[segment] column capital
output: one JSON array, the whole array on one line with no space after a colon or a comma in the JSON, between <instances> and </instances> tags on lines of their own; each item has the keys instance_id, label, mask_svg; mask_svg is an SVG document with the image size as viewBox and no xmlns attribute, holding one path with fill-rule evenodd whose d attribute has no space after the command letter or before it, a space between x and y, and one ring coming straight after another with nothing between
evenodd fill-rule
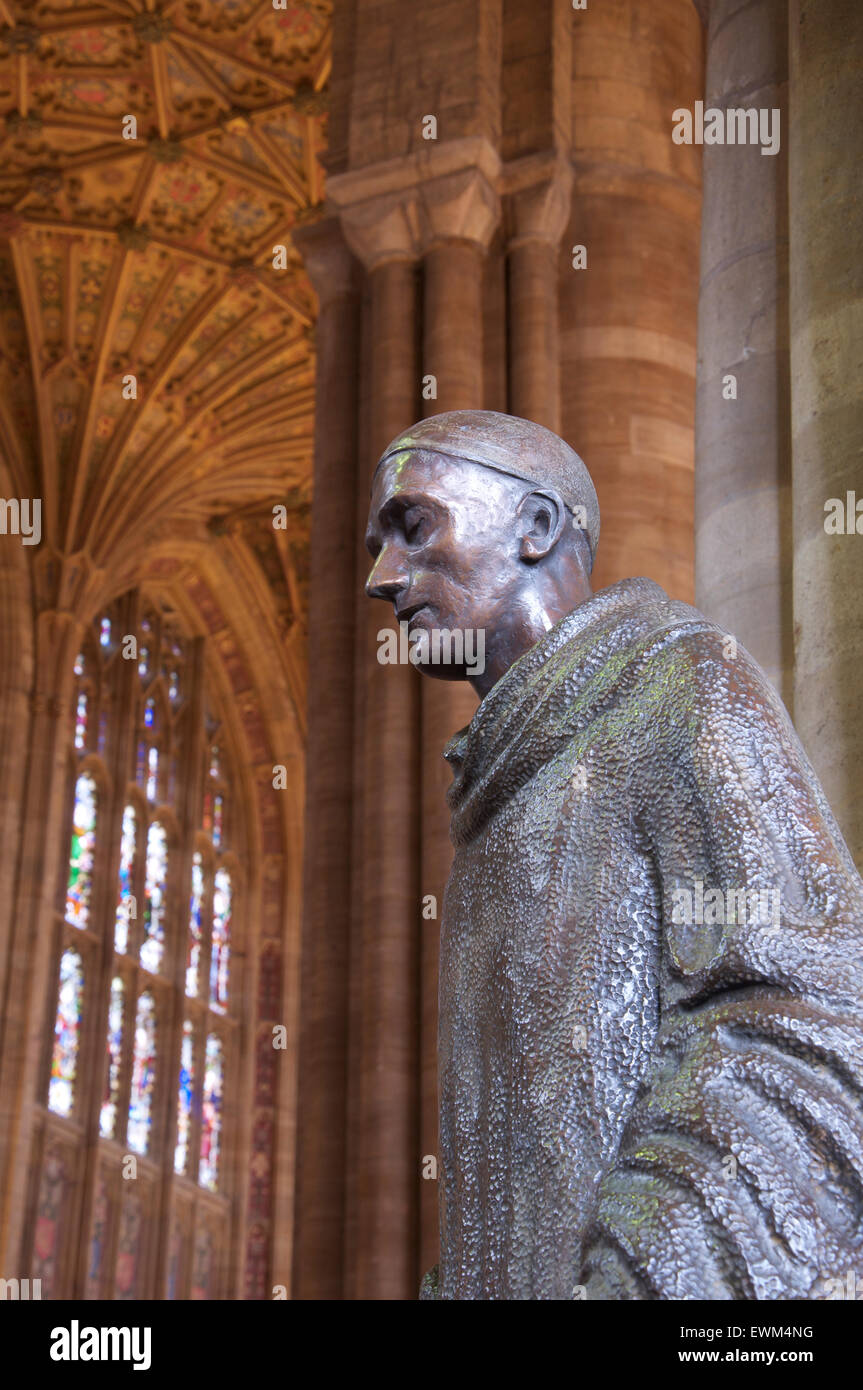
<instances>
[{"instance_id":1,"label":"column capital","mask_svg":"<svg viewBox=\"0 0 863 1390\"><path fill-rule=\"evenodd\" d=\"M331 215L296 228L292 231L292 240L303 259L304 265L321 306L359 291L358 264L345 239L340 220L337 216Z\"/></svg>"},{"instance_id":2,"label":"column capital","mask_svg":"<svg viewBox=\"0 0 863 1390\"><path fill-rule=\"evenodd\" d=\"M499 179L501 158L486 139L474 136L446 142L429 142L427 148L330 178L327 190L330 201L341 216L345 239L369 271L391 259L418 259L436 244L452 240L468 241L485 251L500 220Z\"/></svg>"},{"instance_id":3,"label":"column capital","mask_svg":"<svg viewBox=\"0 0 863 1390\"><path fill-rule=\"evenodd\" d=\"M505 223L508 251L528 242L539 242L556 249L570 216L573 175L570 160L552 150L510 161L502 169L501 190L505 198Z\"/></svg>"}]
</instances>

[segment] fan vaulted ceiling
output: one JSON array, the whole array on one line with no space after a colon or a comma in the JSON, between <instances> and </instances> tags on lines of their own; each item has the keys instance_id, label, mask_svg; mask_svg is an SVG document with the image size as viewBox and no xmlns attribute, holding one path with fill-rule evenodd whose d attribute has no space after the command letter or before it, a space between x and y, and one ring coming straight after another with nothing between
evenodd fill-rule
<instances>
[{"instance_id":1,"label":"fan vaulted ceiling","mask_svg":"<svg viewBox=\"0 0 863 1390\"><path fill-rule=\"evenodd\" d=\"M330 67L329 4L302 0L276 11L271 0L107 0L0 0L0 373L0 440L19 495L43 498L43 541L59 557L84 553L100 569L128 559L151 540L213 518L286 502L303 509L310 492L313 412L313 297L289 235L322 201L321 173L315 156L325 143L325 89ZM287 268L273 269L273 246L287 246ZM123 139L124 117L136 116L137 139ZM123 378L137 378L137 399L124 399Z\"/></svg>"}]
</instances>

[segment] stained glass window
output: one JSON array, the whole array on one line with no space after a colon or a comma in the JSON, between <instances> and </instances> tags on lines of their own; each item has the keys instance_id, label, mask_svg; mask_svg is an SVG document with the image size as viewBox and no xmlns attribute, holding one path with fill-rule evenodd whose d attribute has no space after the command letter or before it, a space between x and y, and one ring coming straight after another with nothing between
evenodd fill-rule
<instances>
[{"instance_id":1,"label":"stained glass window","mask_svg":"<svg viewBox=\"0 0 863 1390\"><path fill-rule=\"evenodd\" d=\"M174 1169L179 1174L185 1173L188 1160L188 1151L194 1088L194 1047L193 1028L190 1021L186 1020L183 1025L178 1092L177 1139L175 1150Z\"/></svg>"},{"instance_id":2,"label":"stained glass window","mask_svg":"<svg viewBox=\"0 0 863 1390\"><path fill-rule=\"evenodd\" d=\"M185 991L188 997L196 997L198 992L198 979L202 941L202 913L204 893L204 883L201 853L196 851L193 858L192 871L192 887L190 900L187 959L185 982Z\"/></svg>"},{"instance_id":3,"label":"stained glass window","mask_svg":"<svg viewBox=\"0 0 863 1390\"><path fill-rule=\"evenodd\" d=\"M76 784L65 913L67 922L82 929L88 925L92 887L97 809L97 790L95 781L89 774L85 773L78 777Z\"/></svg>"},{"instance_id":4,"label":"stained glass window","mask_svg":"<svg viewBox=\"0 0 863 1390\"><path fill-rule=\"evenodd\" d=\"M214 1191L217 1187L219 1165L222 1111L223 1075L222 1044L217 1036L211 1034L207 1039L206 1046L204 1084L203 1088L199 1180L200 1185Z\"/></svg>"},{"instance_id":5,"label":"stained glass window","mask_svg":"<svg viewBox=\"0 0 863 1390\"><path fill-rule=\"evenodd\" d=\"M140 1154L147 1154L151 1122L151 1113L155 1079L156 1042L155 1006L151 993L145 992L139 997L135 1023L135 1034L127 1138L130 1149Z\"/></svg>"},{"instance_id":6,"label":"stained glass window","mask_svg":"<svg viewBox=\"0 0 863 1390\"><path fill-rule=\"evenodd\" d=\"M160 775L163 761L161 751L164 745L165 725L160 701L157 695L150 695L145 700L142 708L138 742L136 779L146 792L147 799L155 804L160 798Z\"/></svg>"},{"instance_id":7,"label":"stained glass window","mask_svg":"<svg viewBox=\"0 0 863 1390\"><path fill-rule=\"evenodd\" d=\"M74 949L66 949L61 959L58 1001L55 1019L54 1042L49 1090L49 1108L57 1114L69 1117L73 1108L79 1046L83 987L83 969L80 955Z\"/></svg>"},{"instance_id":8,"label":"stained glass window","mask_svg":"<svg viewBox=\"0 0 863 1390\"><path fill-rule=\"evenodd\" d=\"M123 954L127 951L129 934L129 923L136 915L136 904L133 892L133 877L137 837L137 820L134 807L128 804L124 810L122 822L118 893L115 915L115 934L114 947L116 952Z\"/></svg>"},{"instance_id":9,"label":"stained glass window","mask_svg":"<svg viewBox=\"0 0 863 1390\"><path fill-rule=\"evenodd\" d=\"M224 800L219 784L221 776L221 763L219 746L215 743L210 747L206 769L207 773L203 804L202 827L206 834L210 835L216 848L220 845L222 839Z\"/></svg>"},{"instance_id":10,"label":"stained glass window","mask_svg":"<svg viewBox=\"0 0 863 1390\"><path fill-rule=\"evenodd\" d=\"M162 673L169 698L172 704L179 701L182 691L182 671L185 660L184 645L177 636L163 631Z\"/></svg>"},{"instance_id":11,"label":"stained glass window","mask_svg":"<svg viewBox=\"0 0 863 1390\"><path fill-rule=\"evenodd\" d=\"M144 940L141 947L140 958L142 966L153 972L158 971L163 958L166 905L165 901L167 870L167 842L164 828L157 822L153 822L149 828L146 847L145 888L144 899Z\"/></svg>"},{"instance_id":12,"label":"stained glass window","mask_svg":"<svg viewBox=\"0 0 863 1390\"><path fill-rule=\"evenodd\" d=\"M208 705L206 637L187 642L179 616L164 597L149 602L129 593L87 624L74 664L69 739L83 764L75 771L67 877L55 918L62 960L49 1007L56 1006L48 1103L55 1132L98 1111L97 1145L84 1145L59 1199L47 1203L27 1254L30 1269L56 1268L54 1297L68 1297L77 1289L83 1297L217 1297L221 1232L214 1222L217 1207L233 1222L227 1171L222 1156L226 1088L239 1032L228 1008L241 995L233 960L239 937L239 890L234 859L223 859L226 847L242 852L242 820L234 821L229 751L217 710ZM120 1155L126 1151L148 1157L145 1183L119 1182ZM248 1210L262 1220L270 1218L269 1166L253 1188ZM268 1160L273 1141L270 1101L253 1135ZM132 673L123 658L127 632L139 636ZM73 1230L86 1242L84 1266L70 1259ZM151 1240L167 1247L160 1289ZM99 878L103 862L118 866L114 885ZM47 1141L38 1180L44 1187L51 1160ZM172 1138L166 1105L176 1105L176 1130ZM192 1183L201 1188L201 1202L189 1202ZM102 970L103 942L114 962ZM189 864L192 876L181 885L180 869ZM200 833L203 790L206 842ZM200 1219L203 1200L214 1220ZM260 1085L249 1102L260 1108Z\"/></svg>"},{"instance_id":13,"label":"stained glass window","mask_svg":"<svg viewBox=\"0 0 863 1390\"><path fill-rule=\"evenodd\" d=\"M105 1090L100 1116L100 1133L107 1138L114 1138L116 1130L117 1111L122 1055L124 1007L124 987L121 977L116 977L112 980L109 1007L107 1041L108 1063Z\"/></svg>"},{"instance_id":14,"label":"stained glass window","mask_svg":"<svg viewBox=\"0 0 863 1390\"><path fill-rule=\"evenodd\" d=\"M146 794L149 801L156 802L158 793L158 775L159 753L157 748L151 745L148 749L147 758L147 769Z\"/></svg>"},{"instance_id":15,"label":"stained glass window","mask_svg":"<svg viewBox=\"0 0 863 1390\"><path fill-rule=\"evenodd\" d=\"M213 922L210 979L210 1002L213 1007L224 1010L227 1006L230 953L230 941L232 898L231 876L226 869L221 868L215 873L213 899Z\"/></svg>"},{"instance_id":16,"label":"stained glass window","mask_svg":"<svg viewBox=\"0 0 863 1390\"><path fill-rule=\"evenodd\" d=\"M79 750L84 748L86 744L88 717L88 695L82 690L78 695L76 710L75 737L75 747Z\"/></svg>"}]
</instances>

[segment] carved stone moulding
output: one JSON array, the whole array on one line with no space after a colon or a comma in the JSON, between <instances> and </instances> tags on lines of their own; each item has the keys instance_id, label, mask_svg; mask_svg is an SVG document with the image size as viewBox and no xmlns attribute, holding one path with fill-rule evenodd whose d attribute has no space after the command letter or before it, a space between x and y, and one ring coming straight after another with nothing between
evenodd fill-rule
<instances>
[{"instance_id":1,"label":"carved stone moulding","mask_svg":"<svg viewBox=\"0 0 863 1390\"><path fill-rule=\"evenodd\" d=\"M326 186L330 204L340 213L347 243L369 271L392 259L418 259L434 245L450 240L464 240L486 249L500 218L499 180L501 164L495 147L479 136L439 144L395 159L332 177Z\"/></svg>"}]
</instances>

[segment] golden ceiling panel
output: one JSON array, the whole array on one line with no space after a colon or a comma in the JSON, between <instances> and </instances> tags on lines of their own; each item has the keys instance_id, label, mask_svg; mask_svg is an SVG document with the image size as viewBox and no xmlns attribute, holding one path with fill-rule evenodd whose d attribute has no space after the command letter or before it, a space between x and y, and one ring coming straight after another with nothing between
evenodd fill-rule
<instances>
[{"instance_id":1,"label":"golden ceiling panel","mask_svg":"<svg viewBox=\"0 0 863 1390\"><path fill-rule=\"evenodd\" d=\"M98 565L142 546L163 527L293 496L307 505L310 487L314 367L311 335L315 300L289 236L297 220L314 216L324 192L317 154L326 144L326 87L330 66L330 6L322 0L300 0L278 12L269 0L76 0L0 0L0 430L22 468L29 458L43 502L43 530L49 545L66 554L88 551ZM10 390L28 367L35 393ZM287 269L273 267L273 246L287 247Z\"/></svg>"}]
</instances>

